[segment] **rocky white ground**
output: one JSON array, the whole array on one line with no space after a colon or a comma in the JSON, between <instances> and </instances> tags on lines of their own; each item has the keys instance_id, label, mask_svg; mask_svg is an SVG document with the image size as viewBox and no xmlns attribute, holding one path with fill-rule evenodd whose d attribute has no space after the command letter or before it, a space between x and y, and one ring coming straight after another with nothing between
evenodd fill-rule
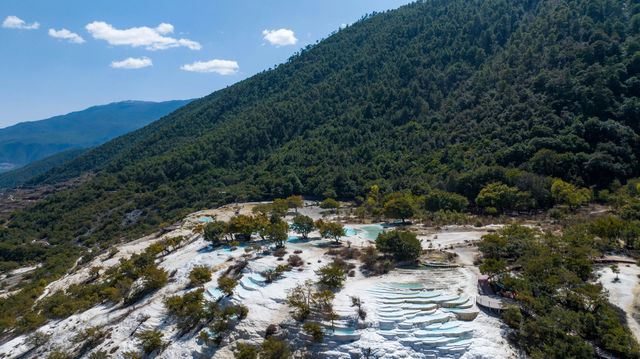
<instances>
[{"instance_id":1,"label":"rocky white ground","mask_svg":"<svg viewBox=\"0 0 640 359\"><path fill-rule=\"evenodd\" d=\"M638 341L640 341L640 267L634 264L618 264L620 272L617 276L609 266L603 266L596 272L599 277L599 281L609 293L609 301L623 310L626 314L628 326Z\"/></svg>"},{"instance_id":2,"label":"rocky white ground","mask_svg":"<svg viewBox=\"0 0 640 359\"><path fill-rule=\"evenodd\" d=\"M190 270L197 265L207 265L218 273L245 254L245 250L213 249L194 230L200 222L214 216L224 220L236 213L249 213L252 204L235 207L230 206L215 210L203 211L188 216L181 227L162 236L149 236L118 247L118 253L110 258L105 254L50 285L45 295L74 283L81 283L89 278L89 268L93 266L109 267L117 264L120 259L142 251L149 245L168 236L186 236L190 241L180 249L159 259L159 265L172 275L168 285L131 307L100 305L60 321L51 321L38 330L52 335L49 343L33 351L26 342L26 335L0 344L0 358L37 358L45 356L48 351L68 348L80 332L89 327L101 326L111 334L94 350L104 350L119 359L125 351L140 349L135 333L144 329L160 329L169 345L157 358L232 358L232 343L239 340L260 343L267 325L292 322L285 300L288 290L308 279L315 279L317 269L330 261L331 257L325 254L326 240L300 241L293 239L286 245L289 255L298 250L306 265L287 273L285 277L271 284L264 284L259 273L282 263L271 255L252 254L243 276L231 300L248 306L250 315L235 328L230 340L218 349L204 346L195 334L178 337L175 324L167 317L163 302L167 296L184 293ZM359 358L370 348L380 358L516 358L516 353L504 338L503 327L499 320L478 310L473 300L476 294L476 271L470 265L457 268L397 269L386 275L366 278L359 273L347 279L345 286L336 296L334 303L336 310L341 316L335 332L328 331L326 342L316 349L326 358ZM479 239L486 230L446 228L427 239L443 246L457 246L468 252L468 243ZM342 240L354 246L367 246L383 228L379 225L347 224L349 235ZM357 324L352 319L356 313L351 304L351 295L361 299L367 312L366 320ZM313 206L302 211L318 219L323 214L321 210ZM215 295L217 274L204 287ZM426 249L427 238L421 238Z\"/></svg>"}]
</instances>

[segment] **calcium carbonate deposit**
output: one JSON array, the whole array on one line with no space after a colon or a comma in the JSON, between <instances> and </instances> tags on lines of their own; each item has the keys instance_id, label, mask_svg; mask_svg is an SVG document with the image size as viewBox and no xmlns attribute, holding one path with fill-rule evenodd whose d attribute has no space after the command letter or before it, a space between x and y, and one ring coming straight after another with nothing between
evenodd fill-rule
<instances>
[{"instance_id":1,"label":"calcium carbonate deposit","mask_svg":"<svg viewBox=\"0 0 640 359\"><path fill-rule=\"evenodd\" d=\"M306 264L285 273L284 277L268 284L259 273L281 264L276 257L263 250L269 245L252 249L213 248L194 230L198 223L208 222L212 217L227 220L232 212L228 208L194 213L178 228L161 236L149 236L121 246L116 257L97 256L93 261L50 285L45 295L74 283L81 283L87 279L92 266L111 267L121 259L142 251L151 244L170 236L186 236L188 243L175 251L158 259L159 266L171 274L169 284L131 307L100 305L62 320L48 323L38 330L51 335L50 343L34 350L26 341L27 336L20 336L0 345L0 358L37 358L54 349L63 350L74 344L72 339L86 328L100 326L110 334L93 352L102 350L117 358L123 358L123 353L140 348L135 333L147 329L161 330L168 345L157 358L233 358L234 343L240 341L258 344L262 341L267 327L272 324L286 326L294 323L285 299L289 290L304 281L317 279L316 271L333 258L326 254L327 240L301 240L292 232L286 246L288 253L296 252ZM334 308L339 317L332 323L324 322L325 340L315 348L316 353L326 358L516 358L516 354L505 338L505 329L498 319L479 310L475 303L477 292L477 270L470 266L447 268L396 269L383 276L365 277L356 269L354 276L347 278L344 288L337 292L334 301ZM206 300L218 300L222 295L216 284L218 274L241 258L248 261L232 297L221 300L247 305L249 315L237 325L230 337L218 347L207 346L199 340L197 334L179 335L175 324L167 314L164 304L165 297L187 292L188 275L193 267L203 265L210 267L215 273L211 281L204 286ZM381 224L346 224L349 230L343 242L355 247L369 245L384 228ZM478 240L483 232L451 228L422 238L424 246L441 238L447 246ZM351 297L358 297L367 316L364 320L359 319ZM319 211L314 207L305 209L305 213L319 217ZM299 343L296 333L291 334L291 344ZM246 214L248 208L239 211Z\"/></svg>"}]
</instances>

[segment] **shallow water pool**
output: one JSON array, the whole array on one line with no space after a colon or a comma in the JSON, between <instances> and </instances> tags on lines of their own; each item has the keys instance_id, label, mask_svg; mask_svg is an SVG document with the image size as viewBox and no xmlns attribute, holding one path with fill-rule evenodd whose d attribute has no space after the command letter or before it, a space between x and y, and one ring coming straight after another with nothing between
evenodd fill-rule
<instances>
[{"instance_id":1,"label":"shallow water pool","mask_svg":"<svg viewBox=\"0 0 640 359\"><path fill-rule=\"evenodd\" d=\"M337 335L352 335L356 333L356 330L353 328L341 328L337 327L332 329L331 327L327 328L327 332L330 334Z\"/></svg>"},{"instance_id":2,"label":"shallow water pool","mask_svg":"<svg viewBox=\"0 0 640 359\"><path fill-rule=\"evenodd\" d=\"M224 295L224 294L219 288L215 287L209 287L207 290L208 294L213 298L217 300L218 299L225 296Z\"/></svg>"},{"instance_id":3,"label":"shallow water pool","mask_svg":"<svg viewBox=\"0 0 640 359\"><path fill-rule=\"evenodd\" d=\"M345 235L348 236L353 236L357 234L358 232L358 230L354 228L350 227L345 227Z\"/></svg>"},{"instance_id":4,"label":"shallow water pool","mask_svg":"<svg viewBox=\"0 0 640 359\"><path fill-rule=\"evenodd\" d=\"M370 225L364 226L360 229L364 232L364 237L369 240L371 241L375 241L380 233L384 232L384 228L380 225L375 224L377 225Z\"/></svg>"},{"instance_id":5,"label":"shallow water pool","mask_svg":"<svg viewBox=\"0 0 640 359\"><path fill-rule=\"evenodd\" d=\"M292 243L296 243L300 241L300 238L298 236L292 235L290 236L288 236L287 242Z\"/></svg>"}]
</instances>

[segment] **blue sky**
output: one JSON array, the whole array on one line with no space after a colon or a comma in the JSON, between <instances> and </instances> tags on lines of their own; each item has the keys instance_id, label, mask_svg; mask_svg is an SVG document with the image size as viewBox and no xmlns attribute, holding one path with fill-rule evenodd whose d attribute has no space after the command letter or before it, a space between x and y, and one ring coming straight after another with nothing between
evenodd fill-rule
<instances>
[{"instance_id":1,"label":"blue sky","mask_svg":"<svg viewBox=\"0 0 640 359\"><path fill-rule=\"evenodd\" d=\"M121 0L99 1L75 0L1 0L0 6L0 127L27 120L36 120L85 108L94 105L129 99L153 101L201 97L284 61L299 49L327 36L342 25L352 23L366 13L399 7L411 0L182 0Z\"/></svg>"}]
</instances>

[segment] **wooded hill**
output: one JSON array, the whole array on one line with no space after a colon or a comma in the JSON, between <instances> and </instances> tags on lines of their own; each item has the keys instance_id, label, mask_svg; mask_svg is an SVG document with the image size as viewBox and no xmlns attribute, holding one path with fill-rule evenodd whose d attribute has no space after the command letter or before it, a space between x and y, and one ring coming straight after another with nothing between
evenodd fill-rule
<instances>
[{"instance_id":1,"label":"wooded hill","mask_svg":"<svg viewBox=\"0 0 640 359\"><path fill-rule=\"evenodd\" d=\"M150 125L109 142L38 178L33 184L55 182L90 172L98 173L94 179L76 189L55 194L28 209L15 214L0 232L0 259L5 266L40 261L46 262L32 277L47 279L69 267L77 254L87 248L105 249L114 241L148 232L179 218L187 212L239 200L259 200L296 194L348 198L362 195L374 183L384 192L407 190L420 195L436 188L465 195L472 207L482 187L499 181L528 195L518 210L549 208L552 176L583 187L603 188L639 175L640 83L640 7L635 1L615 0L492 0L486 1L432 0L369 16L293 56L288 62L196 101ZM124 219L135 210L143 211L136 223Z\"/></svg>"}]
</instances>

